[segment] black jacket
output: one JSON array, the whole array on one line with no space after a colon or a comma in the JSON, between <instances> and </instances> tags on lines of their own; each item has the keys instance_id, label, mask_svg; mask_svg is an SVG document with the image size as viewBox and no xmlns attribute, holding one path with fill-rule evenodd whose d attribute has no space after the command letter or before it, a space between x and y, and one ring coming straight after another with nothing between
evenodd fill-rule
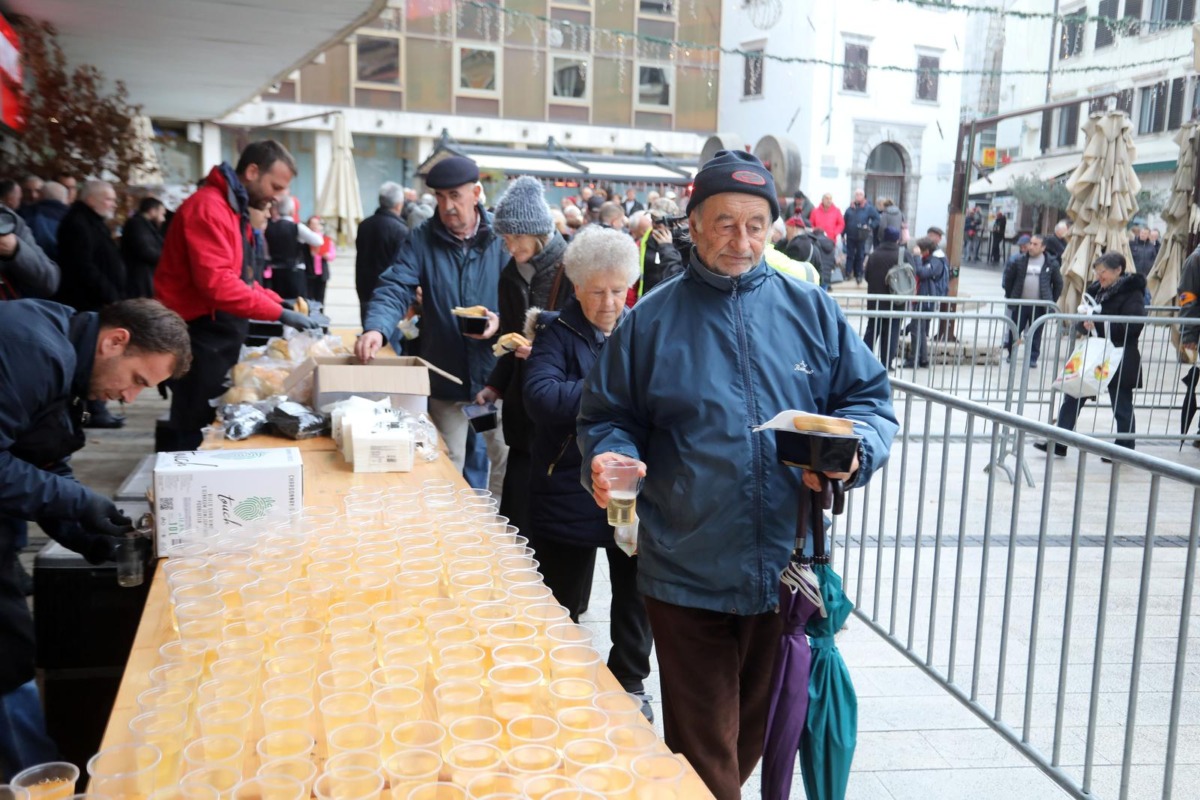
<instances>
[{"instance_id":1,"label":"black jacket","mask_svg":"<svg viewBox=\"0 0 1200 800\"><path fill-rule=\"evenodd\" d=\"M125 224L121 241L121 252L125 262L127 278L127 297L153 297L153 274L162 252L164 237L160 226L139 214L133 214Z\"/></svg>"},{"instance_id":2,"label":"black jacket","mask_svg":"<svg viewBox=\"0 0 1200 800\"><path fill-rule=\"evenodd\" d=\"M890 294L890 289L887 284L886 279L887 273L899 264L900 250L898 242L888 241L876 246L866 260L865 273L868 294ZM909 264L913 265L913 259L910 252L906 251L905 257Z\"/></svg>"},{"instance_id":3,"label":"black jacket","mask_svg":"<svg viewBox=\"0 0 1200 800\"><path fill-rule=\"evenodd\" d=\"M1142 241L1139 239L1130 243L1130 247L1133 263L1138 274L1145 276L1149 273L1154 263L1157 253L1157 248L1154 243L1148 241Z\"/></svg>"},{"instance_id":4,"label":"black jacket","mask_svg":"<svg viewBox=\"0 0 1200 800\"><path fill-rule=\"evenodd\" d=\"M535 534L578 546L605 546L613 543L613 534L604 509L599 508L579 480L582 457L576 438L576 418L579 412L584 379L597 359L607 339L588 322L577 299L571 297L561 312L539 314L535 330L536 338L527 368L524 392L526 407L535 426L531 452L530 492L530 525Z\"/></svg>"},{"instance_id":5,"label":"black jacket","mask_svg":"<svg viewBox=\"0 0 1200 800\"><path fill-rule=\"evenodd\" d=\"M57 259L58 255L57 237L59 225L70 208L64 203L56 200L42 199L31 207L25 219L31 229L35 240L44 252L52 259Z\"/></svg>"},{"instance_id":6,"label":"black jacket","mask_svg":"<svg viewBox=\"0 0 1200 800\"><path fill-rule=\"evenodd\" d=\"M836 266L836 243L826 235L819 228L814 228L811 234L820 260L819 266L823 274L828 276Z\"/></svg>"},{"instance_id":7,"label":"black jacket","mask_svg":"<svg viewBox=\"0 0 1200 800\"><path fill-rule=\"evenodd\" d=\"M674 242L661 246L651 233L646 241L645 254L642 266L641 295L643 296L664 280L684 270L684 266L682 257Z\"/></svg>"},{"instance_id":8,"label":"black jacket","mask_svg":"<svg viewBox=\"0 0 1200 800\"><path fill-rule=\"evenodd\" d=\"M360 303L365 307L369 300L380 275L395 262L402 246L409 236L409 228L395 213L381 206L375 213L360 224L356 241L356 288Z\"/></svg>"},{"instance_id":9,"label":"black jacket","mask_svg":"<svg viewBox=\"0 0 1200 800\"><path fill-rule=\"evenodd\" d=\"M1059 259L1045 251L1045 263L1039 277L1039 300L1057 302L1063 286ZM1006 265L1002 278L1002 286L1006 299L1021 299L1028 266L1028 253L1014 258Z\"/></svg>"},{"instance_id":10,"label":"black jacket","mask_svg":"<svg viewBox=\"0 0 1200 800\"><path fill-rule=\"evenodd\" d=\"M16 216L16 235L18 239L17 251L9 258L0 260L0 301L21 298L50 298L58 291L61 275L59 267L44 251L37 242L33 231L23 218Z\"/></svg>"},{"instance_id":11,"label":"black jacket","mask_svg":"<svg viewBox=\"0 0 1200 800\"><path fill-rule=\"evenodd\" d=\"M1061 262L1063 253L1065 252L1067 245L1067 241L1058 237L1055 233L1045 237L1044 242L1046 252L1052 255Z\"/></svg>"},{"instance_id":12,"label":"black jacket","mask_svg":"<svg viewBox=\"0 0 1200 800\"><path fill-rule=\"evenodd\" d=\"M498 311L500 319L500 334L525 332L527 313L531 308L561 310L572 293L572 284L562 271L562 256L566 248L566 241L555 231L547 246L529 261L536 272L528 283L521 274L515 261L511 259L501 272L499 282ZM505 440L509 447L524 451L529 450L532 433L532 424L526 411L523 396L525 361L510 353L498 358L486 383L501 395L504 401L502 423ZM551 295L557 279L557 293L552 304Z\"/></svg>"},{"instance_id":13,"label":"black jacket","mask_svg":"<svg viewBox=\"0 0 1200 800\"><path fill-rule=\"evenodd\" d=\"M62 280L54 300L82 311L97 310L103 306L122 299L126 296L126 269L119 250L103 218L80 200L72 205L60 224L58 233L59 265L62 271Z\"/></svg>"},{"instance_id":14,"label":"black jacket","mask_svg":"<svg viewBox=\"0 0 1200 800\"><path fill-rule=\"evenodd\" d=\"M70 455L86 443L81 423L92 370L99 327L98 315L42 300L18 300L0 304L0 405L0 514L13 519L36 520L49 535L72 549L88 554L88 543L99 538L88 534L73 520L82 516L92 493L73 478L68 461ZM0 694L7 693L33 677L34 653L32 624L23 596L17 604L0 597Z\"/></svg>"},{"instance_id":15,"label":"black jacket","mask_svg":"<svg viewBox=\"0 0 1200 800\"><path fill-rule=\"evenodd\" d=\"M1088 285L1086 292L1100 303L1100 314L1111 316L1146 316L1145 301L1146 279L1142 274L1127 272L1108 289L1103 291L1097 281ZM1139 388L1141 384L1139 340L1143 324L1114 323L1107 325L1099 320L1095 324L1095 333L1110 340L1114 346L1125 348L1115 383L1121 388Z\"/></svg>"},{"instance_id":16,"label":"black jacket","mask_svg":"<svg viewBox=\"0 0 1200 800\"><path fill-rule=\"evenodd\" d=\"M1182 267L1180 281L1177 291L1177 304L1180 308L1180 317L1194 319L1200 322L1200 245L1184 260ZM1200 325L1189 325L1182 327L1181 334L1182 344L1195 345L1200 337Z\"/></svg>"}]
</instances>

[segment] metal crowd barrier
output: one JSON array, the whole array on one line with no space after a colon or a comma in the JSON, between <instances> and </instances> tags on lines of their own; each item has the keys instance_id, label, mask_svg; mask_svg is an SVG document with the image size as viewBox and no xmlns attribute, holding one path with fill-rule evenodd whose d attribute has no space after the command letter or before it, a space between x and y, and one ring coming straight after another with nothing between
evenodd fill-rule
<instances>
[{"instance_id":1,"label":"metal crowd barrier","mask_svg":"<svg viewBox=\"0 0 1200 800\"><path fill-rule=\"evenodd\" d=\"M1195 764L1200 757L1200 738L1192 727L1181 728L1181 715L1190 724L1200 680L1188 660L1199 648L1189 640L1200 533L1200 471L906 381L892 382L902 427L888 462L865 489L849 493L846 514L834 520L834 563L839 565L858 619L877 632L1075 798L1127 798L1135 786L1139 797L1173 797L1175 764ZM1070 447L1071 458L1041 457L1042 486L1031 499L1023 482L1004 483L995 469L979 478L979 466L995 458L1004 431L1012 432L1018 456L1035 436ZM866 714L870 698L859 698Z\"/></svg>"}]
</instances>

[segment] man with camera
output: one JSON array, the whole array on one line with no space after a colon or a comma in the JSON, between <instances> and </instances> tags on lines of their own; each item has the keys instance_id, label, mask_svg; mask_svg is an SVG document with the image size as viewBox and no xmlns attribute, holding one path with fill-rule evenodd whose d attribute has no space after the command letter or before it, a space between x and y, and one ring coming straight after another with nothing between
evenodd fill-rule
<instances>
[{"instance_id":1,"label":"man with camera","mask_svg":"<svg viewBox=\"0 0 1200 800\"><path fill-rule=\"evenodd\" d=\"M22 298L49 298L58 290L61 274L58 265L49 258L37 243L31 229L15 210L0 205L0 301Z\"/></svg>"},{"instance_id":2,"label":"man with camera","mask_svg":"<svg viewBox=\"0 0 1200 800\"><path fill-rule=\"evenodd\" d=\"M873 238L873 233L879 222L879 213L873 204L867 202L863 191L859 190L854 193L854 199L844 212L846 260L848 277L852 274L857 285L861 285L865 272L865 263Z\"/></svg>"},{"instance_id":3,"label":"man with camera","mask_svg":"<svg viewBox=\"0 0 1200 800\"><path fill-rule=\"evenodd\" d=\"M678 215L673 216L660 209L653 209L642 216L638 228L633 231L634 237L639 244L642 268L641 281L631 289L628 305L632 306L634 302L664 280L683 270L683 259L674 242L673 231L684 218Z\"/></svg>"}]
</instances>

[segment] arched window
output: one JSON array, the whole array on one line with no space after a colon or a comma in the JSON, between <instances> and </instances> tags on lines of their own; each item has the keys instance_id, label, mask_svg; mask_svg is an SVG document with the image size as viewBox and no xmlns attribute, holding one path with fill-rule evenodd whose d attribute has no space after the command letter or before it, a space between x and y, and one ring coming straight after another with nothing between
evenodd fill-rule
<instances>
[{"instance_id":1,"label":"arched window","mask_svg":"<svg viewBox=\"0 0 1200 800\"><path fill-rule=\"evenodd\" d=\"M866 164L865 193L869 202L874 202L878 199L888 196L902 210L906 210L905 201L905 184L906 170L904 157L900 149L892 143L884 142L876 147L869 156Z\"/></svg>"}]
</instances>

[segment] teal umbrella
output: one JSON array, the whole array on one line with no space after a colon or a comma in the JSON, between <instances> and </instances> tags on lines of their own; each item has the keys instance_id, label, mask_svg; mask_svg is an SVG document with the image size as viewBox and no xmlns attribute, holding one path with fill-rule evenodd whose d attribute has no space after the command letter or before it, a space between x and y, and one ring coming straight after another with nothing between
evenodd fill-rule
<instances>
[{"instance_id":1,"label":"teal umbrella","mask_svg":"<svg viewBox=\"0 0 1200 800\"><path fill-rule=\"evenodd\" d=\"M834 636L843 626L854 606L843 590L842 581L830 565L825 548L824 526L820 522L822 496L814 493L811 504L814 549L813 568L818 580L825 613L812 615L805 627L812 649L809 685L809 700L806 722L800 743L800 762L806 796L811 800L841 800L845 797L856 743L857 725L857 699L848 669L835 643ZM826 498L830 492L826 486Z\"/></svg>"}]
</instances>

